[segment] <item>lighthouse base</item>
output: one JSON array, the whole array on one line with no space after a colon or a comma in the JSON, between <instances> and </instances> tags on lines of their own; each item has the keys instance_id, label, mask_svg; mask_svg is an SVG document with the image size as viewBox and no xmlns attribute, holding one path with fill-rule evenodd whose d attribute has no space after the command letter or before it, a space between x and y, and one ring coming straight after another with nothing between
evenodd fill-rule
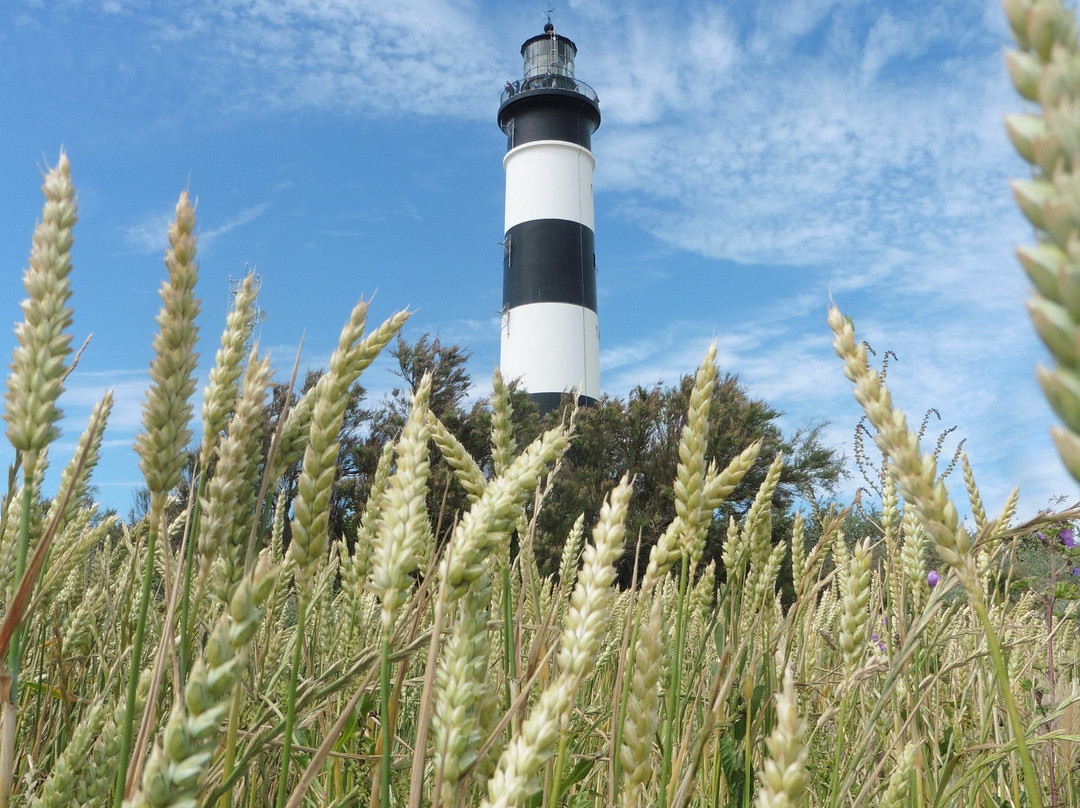
<instances>
[{"instance_id":1,"label":"lighthouse base","mask_svg":"<svg viewBox=\"0 0 1080 808\"><path fill-rule=\"evenodd\" d=\"M563 392L570 392L594 401L600 398L598 321L596 312L585 307L562 303L536 303L511 308L504 312L502 323L500 370L505 380L520 379L522 386L540 404L539 395L553 397L556 407Z\"/></svg>"}]
</instances>

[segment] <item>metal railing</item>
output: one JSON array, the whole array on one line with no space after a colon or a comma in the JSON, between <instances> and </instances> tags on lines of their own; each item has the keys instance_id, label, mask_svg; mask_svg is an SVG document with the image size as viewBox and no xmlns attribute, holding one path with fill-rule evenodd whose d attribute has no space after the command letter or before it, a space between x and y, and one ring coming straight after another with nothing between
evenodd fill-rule
<instances>
[{"instance_id":1,"label":"metal railing","mask_svg":"<svg viewBox=\"0 0 1080 808\"><path fill-rule=\"evenodd\" d=\"M599 104L599 99L592 87L583 82L567 76L555 74L548 74L524 79L520 79L513 82L507 81L499 100L501 105L514 96L528 92L554 89L575 92L586 97L594 103Z\"/></svg>"}]
</instances>

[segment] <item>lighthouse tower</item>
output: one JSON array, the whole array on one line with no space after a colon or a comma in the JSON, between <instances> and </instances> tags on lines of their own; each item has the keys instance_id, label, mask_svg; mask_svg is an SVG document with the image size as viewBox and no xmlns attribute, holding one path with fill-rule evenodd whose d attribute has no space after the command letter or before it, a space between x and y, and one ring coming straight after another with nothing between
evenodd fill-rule
<instances>
[{"instance_id":1,"label":"lighthouse tower","mask_svg":"<svg viewBox=\"0 0 1080 808\"><path fill-rule=\"evenodd\" d=\"M523 78L505 83L497 120L508 141L504 164L506 186L500 371L506 379L519 378L543 414L558 406L563 393L579 391L579 403L593 403L600 397L599 356L592 178L595 162L591 150L591 136L602 120L595 91L574 77L575 43L556 33L549 19L542 34L528 39L521 48L524 64Z\"/></svg>"}]
</instances>

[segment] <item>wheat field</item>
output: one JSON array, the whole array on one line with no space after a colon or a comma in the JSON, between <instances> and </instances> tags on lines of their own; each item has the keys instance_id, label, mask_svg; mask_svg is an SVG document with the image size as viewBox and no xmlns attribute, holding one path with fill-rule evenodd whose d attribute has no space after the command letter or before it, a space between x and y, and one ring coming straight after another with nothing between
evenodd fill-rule
<instances>
[{"instance_id":1,"label":"wheat field","mask_svg":"<svg viewBox=\"0 0 1080 808\"><path fill-rule=\"evenodd\" d=\"M372 328L361 300L344 327L325 374L268 430L263 414L272 380L269 358L250 348L255 288L247 281L224 328L201 404L201 435L194 428L198 264L195 210L185 192L176 205L142 424L135 447L149 496L146 516L133 525L99 514L87 495L113 401L99 402L53 493L42 490L72 356L69 275L77 206L69 161L63 154L44 180L45 205L33 241L5 401L6 434L17 456L0 514L0 806L475 806L889 806L1064 806L1080 804L1080 636L1070 572L1077 560L1073 509L1015 525L1016 493L995 512L983 504L966 457L960 457L966 502L958 509L942 480L937 454L907 422L847 319L834 307L828 314L840 371L850 380L882 458L880 516L869 536L844 535L849 508L832 505L797 514L790 535L774 543L772 496L785 461L751 445L724 468L706 455L716 350L701 360L679 444L674 518L640 555L633 587L617 588L615 562L641 540L624 527L633 479L613 485L594 525L579 519L565 538L558 574L542 575L532 552L546 492L575 433L573 416L522 447L513 438L509 389L496 370L491 393L493 469L485 472L429 409L430 379L418 384L404 428L383 454L362 518L350 535L330 535L328 503L350 389L409 318L405 311ZM1009 135L1034 172L1013 190L1039 241L1018 251L1035 288L1031 317L1056 361L1039 379L1063 423L1054 433L1066 465L1080 472L1080 296L1076 295L1080 159L1080 51L1074 14L1053 0L1007 0L1004 8L1018 45L1006 58L1011 78L1032 109L1007 121ZM769 469L746 515L728 524L720 568L702 562L706 531L718 509L754 463ZM470 507L457 515L427 511L432 449L450 465ZM1040 539L1048 550L1048 580L1031 581L1018 574L1017 554ZM301 468L292 505L277 494L284 471ZM782 567L791 569L795 597L782 599L776 582Z\"/></svg>"}]
</instances>

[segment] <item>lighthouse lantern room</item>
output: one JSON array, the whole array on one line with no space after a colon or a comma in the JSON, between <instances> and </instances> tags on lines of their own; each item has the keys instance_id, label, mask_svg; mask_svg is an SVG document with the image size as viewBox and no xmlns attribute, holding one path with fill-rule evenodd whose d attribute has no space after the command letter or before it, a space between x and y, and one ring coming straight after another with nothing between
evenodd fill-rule
<instances>
[{"instance_id":1,"label":"lighthouse lantern room","mask_svg":"<svg viewBox=\"0 0 1080 808\"><path fill-rule=\"evenodd\" d=\"M506 176L501 343L501 372L506 379L518 378L543 413L557 407L564 392L578 392L580 403L594 403L600 395L592 175L595 163L591 149L591 137L601 122L596 92L574 76L575 43L557 33L549 20L542 34L526 41L520 50L524 63L523 78L505 83L497 120L508 141L503 164Z\"/></svg>"}]
</instances>

